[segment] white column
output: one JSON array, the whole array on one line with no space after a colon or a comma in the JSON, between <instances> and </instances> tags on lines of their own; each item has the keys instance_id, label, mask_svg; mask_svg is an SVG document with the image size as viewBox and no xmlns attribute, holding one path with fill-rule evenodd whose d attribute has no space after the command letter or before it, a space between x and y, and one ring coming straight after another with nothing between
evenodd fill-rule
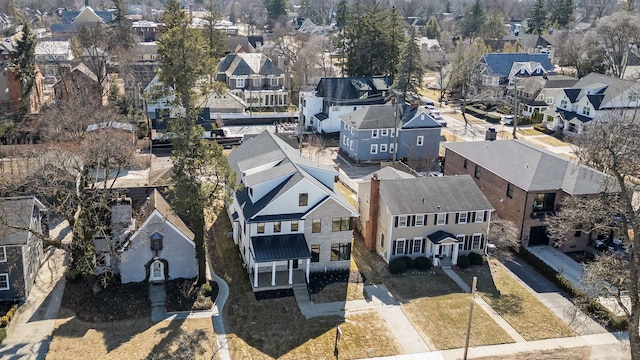
<instances>
[{"instance_id":1,"label":"white column","mask_svg":"<svg viewBox=\"0 0 640 360\"><path fill-rule=\"evenodd\" d=\"M311 259L307 259L306 266L306 278L307 282L309 282L310 276L310 265Z\"/></svg>"},{"instance_id":2,"label":"white column","mask_svg":"<svg viewBox=\"0 0 640 360\"><path fill-rule=\"evenodd\" d=\"M272 278L271 285L274 286L276 285L276 262L272 262Z\"/></svg>"},{"instance_id":3,"label":"white column","mask_svg":"<svg viewBox=\"0 0 640 360\"><path fill-rule=\"evenodd\" d=\"M458 253L459 249L458 244L454 244L453 247L452 263L453 265L457 265L457 261Z\"/></svg>"},{"instance_id":4,"label":"white column","mask_svg":"<svg viewBox=\"0 0 640 360\"><path fill-rule=\"evenodd\" d=\"M257 288L258 286L258 263L254 263L254 287Z\"/></svg>"},{"instance_id":5,"label":"white column","mask_svg":"<svg viewBox=\"0 0 640 360\"><path fill-rule=\"evenodd\" d=\"M293 269L293 262L292 260L288 260L289 274L288 280L288 284L292 285L291 284L293 283L292 279Z\"/></svg>"}]
</instances>

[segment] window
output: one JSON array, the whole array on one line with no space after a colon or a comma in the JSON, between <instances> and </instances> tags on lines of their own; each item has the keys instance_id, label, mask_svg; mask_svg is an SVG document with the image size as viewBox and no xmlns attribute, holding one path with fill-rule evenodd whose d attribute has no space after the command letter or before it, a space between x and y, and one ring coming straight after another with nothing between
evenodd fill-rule
<instances>
[{"instance_id":1,"label":"window","mask_svg":"<svg viewBox=\"0 0 640 360\"><path fill-rule=\"evenodd\" d=\"M349 217L337 217L332 219L332 230L333 232L342 231L347 231L352 229L351 226L351 218Z\"/></svg>"},{"instance_id":2,"label":"window","mask_svg":"<svg viewBox=\"0 0 640 360\"><path fill-rule=\"evenodd\" d=\"M354 144L353 140L349 140L349 149L352 150L353 150L353 144Z\"/></svg>"},{"instance_id":3,"label":"window","mask_svg":"<svg viewBox=\"0 0 640 360\"><path fill-rule=\"evenodd\" d=\"M7 247L3 246L1 247L0 248L0 262L5 262L7 261L6 248Z\"/></svg>"},{"instance_id":4,"label":"window","mask_svg":"<svg viewBox=\"0 0 640 360\"><path fill-rule=\"evenodd\" d=\"M318 244L314 245L311 245L311 262L319 262L320 250L320 245Z\"/></svg>"},{"instance_id":5,"label":"window","mask_svg":"<svg viewBox=\"0 0 640 360\"><path fill-rule=\"evenodd\" d=\"M422 251L422 243L423 239L421 238L414 238L413 247L413 253L421 253Z\"/></svg>"},{"instance_id":6,"label":"window","mask_svg":"<svg viewBox=\"0 0 640 360\"><path fill-rule=\"evenodd\" d=\"M299 206L308 206L308 193L300 193L299 196Z\"/></svg>"},{"instance_id":7,"label":"window","mask_svg":"<svg viewBox=\"0 0 640 360\"><path fill-rule=\"evenodd\" d=\"M348 130L348 126L346 122L344 122L344 129L347 130Z\"/></svg>"},{"instance_id":8,"label":"window","mask_svg":"<svg viewBox=\"0 0 640 360\"><path fill-rule=\"evenodd\" d=\"M257 87L261 86L262 82L262 79L260 78L254 78L253 81L253 86L256 87Z\"/></svg>"},{"instance_id":9,"label":"window","mask_svg":"<svg viewBox=\"0 0 640 360\"><path fill-rule=\"evenodd\" d=\"M478 211L476 212L475 221L476 223L480 223L484 222L484 216L485 212L483 211Z\"/></svg>"},{"instance_id":10,"label":"window","mask_svg":"<svg viewBox=\"0 0 640 360\"><path fill-rule=\"evenodd\" d=\"M480 178L480 169L476 164L474 172L474 177L478 179Z\"/></svg>"},{"instance_id":11,"label":"window","mask_svg":"<svg viewBox=\"0 0 640 360\"><path fill-rule=\"evenodd\" d=\"M155 232L150 237L150 242L151 250L157 251L162 250L163 246L163 235L159 233Z\"/></svg>"},{"instance_id":12,"label":"window","mask_svg":"<svg viewBox=\"0 0 640 360\"><path fill-rule=\"evenodd\" d=\"M513 185L509 183L508 183L506 196L510 198L513 198L513 190L514 192Z\"/></svg>"},{"instance_id":13,"label":"window","mask_svg":"<svg viewBox=\"0 0 640 360\"><path fill-rule=\"evenodd\" d=\"M573 123L569 123L569 126L568 131L573 132L577 132L577 125Z\"/></svg>"},{"instance_id":14,"label":"window","mask_svg":"<svg viewBox=\"0 0 640 360\"><path fill-rule=\"evenodd\" d=\"M463 164L463 168L465 168L466 170L467 166L467 159L464 159Z\"/></svg>"},{"instance_id":15,"label":"window","mask_svg":"<svg viewBox=\"0 0 640 360\"><path fill-rule=\"evenodd\" d=\"M473 234L471 249L481 249L482 243L482 234Z\"/></svg>"},{"instance_id":16,"label":"window","mask_svg":"<svg viewBox=\"0 0 640 360\"><path fill-rule=\"evenodd\" d=\"M562 101L561 99L560 107L562 108L566 108L567 104L567 101L563 99Z\"/></svg>"},{"instance_id":17,"label":"window","mask_svg":"<svg viewBox=\"0 0 640 360\"><path fill-rule=\"evenodd\" d=\"M277 78L271 78L270 81L270 85L273 86L278 86L279 79Z\"/></svg>"},{"instance_id":18,"label":"window","mask_svg":"<svg viewBox=\"0 0 640 360\"><path fill-rule=\"evenodd\" d=\"M379 132L378 134L378 129L373 129L372 132L372 138L378 138Z\"/></svg>"},{"instance_id":19,"label":"window","mask_svg":"<svg viewBox=\"0 0 640 360\"><path fill-rule=\"evenodd\" d=\"M395 254L398 255L404 255L405 251L405 239L398 239L396 242L396 249Z\"/></svg>"},{"instance_id":20,"label":"window","mask_svg":"<svg viewBox=\"0 0 640 360\"><path fill-rule=\"evenodd\" d=\"M459 250L463 250L464 248L465 236L464 234L460 234L455 236L458 241L458 248Z\"/></svg>"},{"instance_id":21,"label":"window","mask_svg":"<svg viewBox=\"0 0 640 360\"><path fill-rule=\"evenodd\" d=\"M415 222L415 226L424 226L424 215L416 215Z\"/></svg>"},{"instance_id":22,"label":"window","mask_svg":"<svg viewBox=\"0 0 640 360\"><path fill-rule=\"evenodd\" d=\"M244 88L245 86L245 79L236 79L236 88Z\"/></svg>"},{"instance_id":23,"label":"window","mask_svg":"<svg viewBox=\"0 0 640 360\"><path fill-rule=\"evenodd\" d=\"M445 225L446 223L446 214L437 214L436 219L436 225Z\"/></svg>"},{"instance_id":24,"label":"window","mask_svg":"<svg viewBox=\"0 0 640 360\"><path fill-rule=\"evenodd\" d=\"M537 193L534 197L534 211L554 211L555 205L555 193Z\"/></svg>"},{"instance_id":25,"label":"window","mask_svg":"<svg viewBox=\"0 0 640 360\"><path fill-rule=\"evenodd\" d=\"M312 222L312 233L320 233L321 231L321 219L313 219Z\"/></svg>"},{"instance_id":26,"label":"window","mask_svg":"<svg viewBox=\"0 0 640 360\"><path fill-rule=\"evenodd\" d=\"M423 146L424 142L424 136L417 136L416 145L419 146Z\"/></svg>"},{"instance_id":27,"label":"window","mask_svg":"<svg viewBox=\"0 0 640 360\"><path fill-rule=\"evenodd\" d=\"M6 273L2 274L0 274L0 290L8 290L10 289L9 284L9 275Z\"/></svg>"},{"instance_id":28,"label":"window","mask_svg":"<svg viewBox=\"0 0 640 360\"><path fill-rule=\"evenodd\" d=\"M336 243L331 245L331 261L339 261L350 260L351 247L351 243Z\"/></svg>"},{"instance_id":29,"label":"window","mask_svg":"<svg viewBox=\"0 0 640 360\"><path fill-rule=\"evenodd\" d=\"M552 105L554 101L554 98L552 97L547 97L545 102L549 105Z\"/></svg>"},{"instance_id":30,"label":"window","mask_svg":"<svg viewBox=\"0 0 640 360\"><path fill-rule=\"evenodd\" d=\"M458 223L462 224L466 224L467 222L467 218L468 214L467 212L463 212L458 214Z\"/></svg>"},{"instance_id":31,"label":"window","mask_svg":"<svg viewBox=\"0 0 640 360\"><path fill-rule=\"evenodd\" d=\"M348 144L348 140L346 135L343 135L343 145L347 145Z\"/></svg>"},{"instance_id":32,"label":"window","mask_svg":"<svg viewBox=\"0 0 640 360\"><path fill-rule=\"evenodd\" d=\"M381 133L380 135L383 136L388 136L389 129L381 129L381 131L380 129Z\"/></svg>"},{"instance_id":33,"label":"window","mask_svg":"<svg viewBox=\"0 0 640 360\"><path fill-rule=\"evenodd\" d=\"M407 217L405 216L398 216L398 227L406 227L407 225Z\"/></svg>"},{"instance_id":34,"label":"window","mask_svg":"<svg viewBox=\"0 0 640 360\"><path fill-rule=\"evenodd\" d=\"M588 116L590 113L590 107L586 106L584 106L583 109L583 114Z\"/></svg>"},{"instance_id":35,"label":"window","mask_svg":"<svg viewBox=\"0 0 640 360\"><path fill-rule=\"evenodd\" d=\"M257 233L259 234L263 234L265 231L265 223L258 223L257 226Z\"/></svg>"},{"instance_id":36,"label":"window","mask_svg":"<svg viewBox=\"0 0 640 360\"><path fill-rule=\"evenodd\" d=\"M395 149L394 144L389 144L389 151L390 153L394 153L395 151Z\"/></svg>"},{"instance_id":37,"label":"window","mask_svg":"<svg viewBox=\"0 0 640 360\"><path fill-rule=\"evenodd\" d=\"M387 152L387 144L380 144L380 152Z\"/></svg>"},{"instance_id":38,"label":"window","mask_svg":"<svg viewBox=\"0 0 640 360\"><path fill-rule=\"evenodd\" d=\"M292 220L291 223L291 230L292 232L297 231L298 231L299 223L299 221L297 220Z\"/></svg>"},{"instance_id":39,"label":"window","mask_svg":"<svg viewBox=\"0 0 640 360\"><path fill-rule=\"evenodd\" d=\"M391 137L395 137L395 133L396 129L392 128L391 130L390 128L390 135Z\"/></svg>"},{"instance_id":40,"label":"window","mask_svg":"<svg viewBox=\"0 0 640 360\"><path fill-rule=\"evenodd\" d=\"M378 145L376 144L371 144L371 146L370 153L373 154L377 154L378 152Z\"/></svg>"},{"instance_id":41,"label":"window","mask_svg":"<svg viewBox=\"0 0 640 360\"><path fill-rule=\"evenodd\" d=\"M582 224L578 224L576 227L576 229L574 233L574 237L576 237L576 238L581 236L582 232Z\"/></svg>"},{"instance_id":42,"label":"window","mask_svg":"<svg viewBox=\"0 0 640 360\"><path fill-rule=\"evenodd\" d=\"M281 231L281 222L279 221L277 221L273 223L273 232L276 233L280 233Z\"/></svg>"}]
</instances>

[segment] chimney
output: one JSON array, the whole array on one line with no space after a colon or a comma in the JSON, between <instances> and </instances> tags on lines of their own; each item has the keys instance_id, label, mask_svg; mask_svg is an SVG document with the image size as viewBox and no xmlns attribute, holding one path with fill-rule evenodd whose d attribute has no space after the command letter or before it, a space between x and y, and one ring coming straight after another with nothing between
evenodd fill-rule
<instances>
[{"instance_id":1,"label":"chimney","mask_svg":"<svg viewBox=\"0 0 640 360\"><path fill-rule=\"evenodd\" d=\"M86 7L90 6L88 4L88 0L85 0L84 2L84 6Z\"/></svg>"},{"instance_id":2,"label":"chimney","mask_svg":"<svg viewBox=\"0 0 640 360\"><path fill-rule=\"evenodd\" d=\"M376 173L374 173L371 178L370 196L369 203L369 218L366 225L365 244L370 251L376 251L377 231L379 212L379 193L380 181Z\"/></svg>"}]
</instances>

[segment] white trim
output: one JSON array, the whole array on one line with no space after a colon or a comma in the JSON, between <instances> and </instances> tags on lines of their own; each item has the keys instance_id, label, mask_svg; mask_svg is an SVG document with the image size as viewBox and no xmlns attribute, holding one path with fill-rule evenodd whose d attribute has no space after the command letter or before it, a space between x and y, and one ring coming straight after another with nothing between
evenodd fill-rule
<instances>
[{"instance_id":1,"label":"white trim","mask_svg":"<svg viewBox=\"0 0 640 360\"><path fill-rule=\"evenodd\" d=\"M466 212L462 212L458 214L458 223L461 224L466 224L468 221L468 213ZM464 215L464 223L462 220L462 215Z\"/></svg>"},{"instance_id":2,"label":"white trim","mask_svg":"<svg viewBox=\"0 0 640 360\"><path fill-rule=\"evenodd\" d=\"M380 144L379 152L387 152L387 144Z\"/></svg>"},{"instance_id":3,"label":"white trim","mask_svg":"<svg viewBox=\"0 0 640 360\"><path fill-rule=\"evenodd\" d=\"M471 238L471 242L470 247L471 250L478 250L482 248L481 246L482 242L482 233L474 233ZM474 247L474 243L477 236L478 240L478 247Z\"/></svg>"},{"instance_id":4,"label":"white trim","mask_svg":"<svg viewBox=\"0 0 640 360\"><path fill-rule=\"evenodd\" d=\"M398 238L396 241L395 255L397 256L400 255L405 255L407 254L406 247L406 238ZM398 248L399 250L399 246L402 242L402 246L403 252L401 253L399 253Z\"/></svg>"},{"instance_id":5,"label":"white trim","mask_svg":"<svg viewBox=\"0 0 640 360\"><path fill-rule=\"evenodd\" d=\"M195 248L195 244L193 240L189 239L189 237L185 234L160 213L156 208L147 218L134 234L131 236L131 240L136 239L138 235L140 235L142 231L149 223L152 217L159 217L164 223L168 224L171 228L177 232Z\"/></svg>"},{"instance_id":6,"label":"white trim","mask_svg":"<svg viewBox=\"0 0 640 360\"><path fill-rule=\"evenodd\" d=\"M446 225L447 221L446 220L446 213L437 213L436 216L436 225L439 226ZM441 217L442 215L442 222L440 221Z\"/></svg>"},{"instance_id":7,"label":"white trim","mask_svg":"<svg viewBox=\"0 0 640 360\"><path fill-rule=\"evenodd\" d=\"M379 136L379 130L377 129L373 129L372 132L372 136L370 137L374 138L378 138Z\"/></svg>"},{"instance_id":8,"label":"white trim","mask_svg":"<svg viewBox=\"0 0 640 360\"><path fill-rule=\"evenodd\" d=\"M0 251L0 254L2 255L2 259L1 257L0 262L7 262L6 247L7 246L0 246L0 249L2 249L2 251Z\"/></svg>"},{"instance_id":9,"label":"white trim","mask_svg":"<svg viewBox=\"0 0 640 360\"><path fill-rule=\"evenodd\" d=\"M415 253L422 254L422 245L423 241L424 241L422 237L414 237L414 241L413 245L412 254L417 254ZM416 252L416 248L417 246L418 250Z\"/></svg>"},{"instance_id":10,"label":"white trim","mask_svg":"<svg viewBox=\"0 0 640 360\"><path fill-rule=\"evenodd\" d=\"M371 144L370 149L370 154L377 154L378 152L378 144Z\"/></svg>"},{"instance_id":11,"label":"white trim","mask_svg":"<svg viewBox=\"0 0 640 360\"><path fill-rule=\"evenodd\" d=\"M424 144L424 136L420 135L422 136L417 136L416 141L416 146L423 146Z\"/></svg>"},{"instance_id":12,"label":"white trim","mask_svg":"<svg viewBox=\"0 0 640 360\"><path fill-rule=\"evenodd\" d=\"M416 219L415 226L424 226L425 222L425 215L423 214L418 214L417 216L416 214ZM418 223L418 220L420 217L421 219L420 223Z\"/></svg>"},{"instance_id":13,"label":"white trim","mask_svg":"<svg viewBox=\"0 0 640 360\"><path fill-rule=\"evenodd\" d=\"M484 222L484 211L476 211L475 223L480 223ZM480 217L478 216L479 214L481 215Z\"/></svg>"},{"instance_id":14,"label":"white trim","mask_svg":"<svg viewBox=\"0 0 640 360\"><path fill-rule=\"evenodd\" d=\"M456 238L459 242L459 246L458 246L460 250L463 250L464 248L464 243L466 235L464 234L458 234L457 233Z\"/></svg>"},{"instance_id":15,"label":"white trim","mask_svg":"<svg viewBox=\"0 0 640 360\"><path fill-rule=\"evenodd\" d=\"M2 291L6 290L10 290L10 281L9 274L7 273L0 273L0 277L6 277L7 287L0 287L1 292Z\"/></svg>"},{"instance_id":16,"label":"white trim","mask_svg":"<svg viewBox=\"0 0 640 360\"><path fill-rule=\"evenodd\" d=\"M408 226L408 216L404 215L399 215L398 218L398 228L404 228ZM404 225L401 224L401 219L404 218Z\"/></svg>"}]
</instances>

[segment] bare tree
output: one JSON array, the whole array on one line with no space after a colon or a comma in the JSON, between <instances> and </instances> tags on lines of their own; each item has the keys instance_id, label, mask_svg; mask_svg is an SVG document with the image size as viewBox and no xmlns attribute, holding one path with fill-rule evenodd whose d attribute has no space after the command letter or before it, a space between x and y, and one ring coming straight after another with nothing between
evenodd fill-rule
<instances>
[{"instance_id":1,"label":"bare tree","mask_svg":"<svg viewBox=\"0 0 640 360\"><path fill-rule=\"evenodd\" d=\"M503 251L518 250L520 246L519 238L518 236L519 232L514 223L508 220L499 218L494 214L491 219L489 231L487 235L488 241L495 245L499 251Z\"/></svg>"},{"instance_id":2,"label":"bare tree","mask_svg":"<svg viewBox=\"0 0 640 360\"><path fill-rule=\"evenodd\" d=\"M640 17L632 13L626 12L621 12L600 19L597 23L595 31L598 34L604 48L605 60L609 66L609 69L614 76L621 78L624 76L632 48L638 44L640 40Z\"/></svg>"},{"instance_id":3,"label":"bare tree","mask_svg":"<svg viewBox=\"0 0 640 360\"><path fill-rule=\"evenodd\" d=\"M454 53L452 54L448 82L451 89L459 92L462 103L461 109L466 129L469 125L465 109L468 98L472 95L471 90L478 77L477 70L478 63L483 54L488 52L485 45L481 41L477 41L468 46L462 42L459 43Z\"/></svg>"}]
</instances>

